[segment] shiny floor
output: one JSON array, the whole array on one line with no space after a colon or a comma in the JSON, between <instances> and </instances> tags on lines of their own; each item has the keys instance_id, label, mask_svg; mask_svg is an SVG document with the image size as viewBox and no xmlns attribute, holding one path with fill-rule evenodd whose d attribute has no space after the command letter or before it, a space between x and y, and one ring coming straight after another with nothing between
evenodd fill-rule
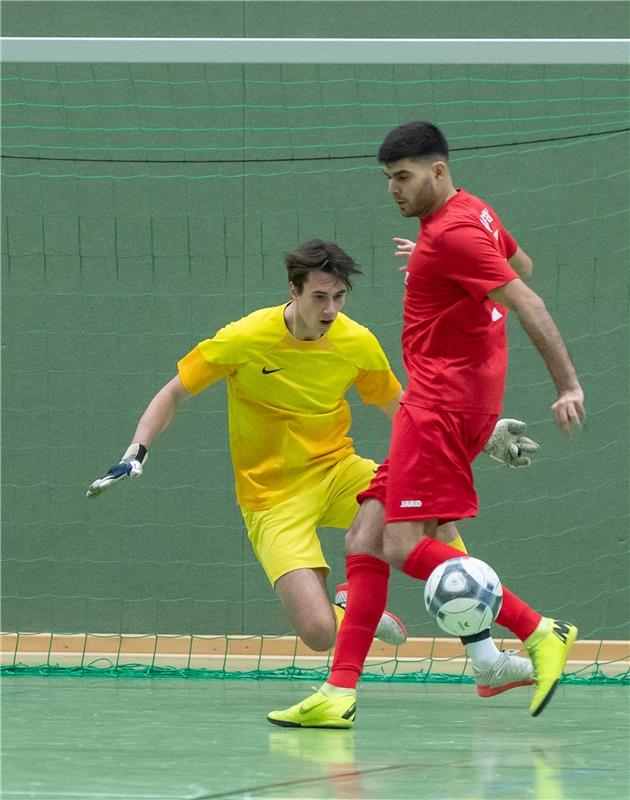
<instances>
[{"instance_id":1,"label":"shiny floor","mask_svg":"<svg viewBox=\"0 0 630 800\"><path fill-rule=\"evenodd\" d=\"M529 689L519 689L491 699L478 699L472 686L367 684L360 691L357 723L353 731L278 729L265 721L266 710L291 704L310 692L310 684L300 681L34 677L7 677L1 681L2 739L2 799L41 800L240 800L299 798L387 800L462 800L470 798L557 800L626 800L629 796L629 691L621 686L561 687L547 710L536 720L527 715Z\"/></svg>"}]
</instances>

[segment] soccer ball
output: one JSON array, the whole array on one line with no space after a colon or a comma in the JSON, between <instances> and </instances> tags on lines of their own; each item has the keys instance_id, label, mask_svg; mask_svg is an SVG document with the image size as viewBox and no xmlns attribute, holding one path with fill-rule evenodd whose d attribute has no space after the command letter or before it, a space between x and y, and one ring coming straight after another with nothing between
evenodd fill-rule
<instances>
[{"instance_id":1,"label":"soccer ball","mask_svg":"<svg viewBox=\"0 0 630 800\"><path fill-rule=\"evenodd\" d=\"M443 562L430 575L425 587L424 597L426 609L435 619L438 625L446 632L456 636L472 635L488 629L500 611L503 592L501 583L497 575L489 565L478 559L470 557L457 557Z\"/></svg>"}]
</instances>

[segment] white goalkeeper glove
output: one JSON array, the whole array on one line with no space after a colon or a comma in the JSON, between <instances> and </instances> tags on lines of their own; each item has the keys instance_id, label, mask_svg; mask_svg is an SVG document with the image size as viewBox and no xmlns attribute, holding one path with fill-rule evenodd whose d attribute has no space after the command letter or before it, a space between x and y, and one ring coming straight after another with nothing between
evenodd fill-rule
<instances>
[{"instance_id":1,"label":"white goalkeeper glove","mask_svg":"<svg viewBox=\"0 0 630 800\"><path fill-rule=\"evenodd\" d=\"M484 453L495 460L503 464L514 467L529 466L530 459L527 454L535 454L541 446L532 440L522 435L525 431L527 426L525 422L513 419L501 419L497 423L491 436L484 448Z\"/></svg>"},{"instance_id":2,"label":"white goalkeeper glove","mask_svg":"<svg viewBox=\"0 0 630 800\"><path fill-rule=\"evenodd\" d=\"M145 463L148 457L148 452L146 447L139 443L132 443L123 456L120 462L110 468L105 476L94 481L87 490L86 497L94 497L100 495L110 486L127 477L136 477L142 474L143 470L143 463Z\"/></svg>"}]
</instances>

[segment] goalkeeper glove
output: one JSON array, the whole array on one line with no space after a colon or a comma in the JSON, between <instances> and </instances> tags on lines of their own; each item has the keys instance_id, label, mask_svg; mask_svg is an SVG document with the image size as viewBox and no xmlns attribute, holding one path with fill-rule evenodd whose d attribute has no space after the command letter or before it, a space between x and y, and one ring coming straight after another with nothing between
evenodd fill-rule
<instances>
[{"instance_id":1,"label":"goalkeeper glove","mask_svg":"<svg viewBox=\"0 0 630 800\"><path fill-rule=\"evenodd\" d=\"M100 495L110 486L127 477L136 477L142 474L143 468L143 464L149 455L146 447L139 443L132 443L123 456L120 462L110 468L105 476L94 481L87 490L86 497L94 497Z\"/></svg>"},{"instance_id":2,"label":"goalkeeper glove","mask_svg":"<svg viewBox=\"0 0 630 800\"><path fill-rule=\"evenodd\" d=\"M526 454L533 454L539 450L539 444L522 435L527 427L525 422L513 419L501 419L497 423L491 436L484 448L484 453L500 463L514 467L529 466L530 458Z\"/></svg>"}]
</instances>

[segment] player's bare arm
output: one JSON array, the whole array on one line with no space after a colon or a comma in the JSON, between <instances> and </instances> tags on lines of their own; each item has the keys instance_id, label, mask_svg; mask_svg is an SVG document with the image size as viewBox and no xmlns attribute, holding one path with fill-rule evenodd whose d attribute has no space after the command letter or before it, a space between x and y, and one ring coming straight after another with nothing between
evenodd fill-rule
<instances>
[{"instance_id":1,"label":"player's bare arm","mask_svg":"<svg viewBox=\"0 0 630 800\"><path fill-rule=\"evenodd\" d=\"M513 256L508 259L508 262L522 280L528 279L531 276L533 268L533 263L530 257L519 246Z\"/></svg>"},{"instance_id":2,"label":"player's bare arm","mask_svg":"<svg viewBox=\"0 0 630 800\"><path fill-rule=\"evenodd\" d=\"M148 448L158 436L168 428L172 421L179 405L191 396L183 385L178 374L160 389L150 402L140 419L133 437L133 441L142 443Z\"/></svg>"},{"instance_id":3,"label":"player's bare arm","mask_svg":"<svg viewBox=\"0 0 630 800\"><path fill-rule=\"evenodd\" d=\"M565 343L543 300L518 278L487 293L496 302L513 310L526 333L541 355L554 381L558 394L558 399L551 407L556 423L567 436L571 436L574 426L580 427L585 417L584 402L584 395Z\"/></svg>"},{"instance_id":4,"label":"player's bare arm","mask_svg":"<svg viewBox=\"0 0 630 800\"><path fill-rule=\"evenodd\" d=\"M127 477L136 477L142 474L143 466L148 454L148 448L160 433L166 430L172 421L178 406L190 396L177 375L160 389L150 402L140 419L133 437L132 442L118 463L112 466L104 476L94 481L90 486L87 492L87 497L95 497L101 494L110 486Z\"/></svg>"}]
</instances>

